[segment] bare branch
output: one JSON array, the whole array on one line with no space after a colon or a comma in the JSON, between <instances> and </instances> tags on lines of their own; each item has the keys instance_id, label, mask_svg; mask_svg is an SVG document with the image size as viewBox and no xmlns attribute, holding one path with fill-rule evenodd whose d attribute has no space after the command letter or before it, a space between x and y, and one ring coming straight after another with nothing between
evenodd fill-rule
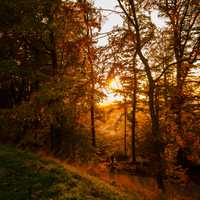
<instances>
[{"instance_id":1,"label":"bare branch","mask_svg":"<svg viewBox=\"0 0 200 200\"><path fill-rule=\"evenodd\" d=\"M127 12L123 5L122 6L121 0L117 0L119 4L119 5L128 19L133 26L135 26L135 25L133 20Z\"/></svg>"},{"instance_id":2,"label":"bare branch","mask_svg":"<svg viewBox=\"0 0 200 200\"><path fill-rule=\"evenodd\" d=\"M124 12L119 11L110 9L100 8L96 8L96 10L100 11L111 12L117 14L123 14Z\"/></svg>"}]
</instances>

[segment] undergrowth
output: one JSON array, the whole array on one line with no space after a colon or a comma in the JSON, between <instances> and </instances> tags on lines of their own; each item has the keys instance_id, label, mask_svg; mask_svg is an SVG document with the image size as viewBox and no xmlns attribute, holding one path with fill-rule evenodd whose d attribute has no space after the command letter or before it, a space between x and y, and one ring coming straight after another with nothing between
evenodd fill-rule
<instances>
[{"instance_id":1,"label":"undergrowth","mask_svg":"<svg viewBox=\"0 0 200 200\"><path fill-rule=\"evenodd\" d=\"M33 199L42 200L137 200L140 198L135 194L127 195L118 191L117 189L101 181L96 178L92 178L87 175L82 174L73 170L66 168L65 169L59 164L49 160L39 158L39 157L28 152L26 152L13 148L2 146L0 146L0 200L35 200Z\"/></svg>"}]
</instances>

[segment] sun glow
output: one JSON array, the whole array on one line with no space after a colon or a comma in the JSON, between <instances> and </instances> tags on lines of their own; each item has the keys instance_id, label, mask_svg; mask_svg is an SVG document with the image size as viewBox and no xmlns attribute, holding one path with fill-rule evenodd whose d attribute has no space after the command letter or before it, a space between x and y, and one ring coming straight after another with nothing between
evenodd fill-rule
<instances>
[{"instance_id":1,"label":"sun glow","mask_svg":"<svg viewBox=\"0 0 200 200\"><path fill-rule=\"evenodd\" d=\"M109 86L109 90L113 91L117 90L121 90L122 88L121 81L120 83L119 77L116 77L110 81Z\"/></svg>"},{"instance_id":2,"label":"sun glow","mask_svg":"<svg viewBox=\"0 0 200 200\"><path fill-rule=\"evenodd\" d=\"M113 104L115 103L123 100L123 96L122 96L116 91L122 90L122 83L121 85L119 77L116 77L114 78L110 81L109 82L107 87L103 89L103 91L106 96L102 101L100 104L101 106Z\"/></svg>"}]
</instances>

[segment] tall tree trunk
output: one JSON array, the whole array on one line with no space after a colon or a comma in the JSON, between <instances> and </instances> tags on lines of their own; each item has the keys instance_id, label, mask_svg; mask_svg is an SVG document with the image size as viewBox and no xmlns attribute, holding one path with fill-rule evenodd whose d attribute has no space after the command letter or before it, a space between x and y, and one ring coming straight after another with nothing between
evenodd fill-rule
<instances>
[{"instance_id":1,"label":"tall tree trunk","mask_svg":"<svg viewBox=\"0 0 200 200\"><path fill-rule=\"evenodd\" d=\"M177 70L176 68L177 72L176 80L177 84L176 86L175 103L175 109L176 119L177 131L180 136L182 136L183 132L182 121L182 112L183 96L183 87L184 81L182 77L182 64L178 62L177 65Z\"/></svg>"},{"instance_id":2,"label":"tall tree trunk","mask_svg":"<svg viewBox=\"0 0 200 200\"><path fill-rule=\"evenodd\" d=\"M89 41L92 40L92 31L90 26L89 25L89 19L88 12L87 14L86 12L84 17L87 28L87 32L88 42L89 40L88 44L87 49L88 52L87 52L89 68L91 73L90 74L90 108L90 112L91 128L92 140L92 144L95 148L96 144L96 139L95 122L95 100L94 96L95 92L95 82L93 60L93 52L91 51L93 47L92 46L92 41ZM83 0L83 4L84 2L87 6L87 0Z\"/></svg>"},{"instance_id":3,"label":"tall tree trunk","mask_svg":"<svg viewBox=\"0 0 200 200\"><path fill-rule=\"evenodd\" d=\"M167 78L167 72L165 72L164 75L164 98L165 106L168 107L168 90L169 84Z\"/></svg>"},{"instance_id":4,"label":"tall tree trunk","mask_svg":"<svg viewBox=\"0 0 200 200\"><path fill-rule=\"evenodd\" d=\"M92 140L92 144L95 148L96 144L96 138L95 123L95 118L94 103L94 84L93 75L92 77L92 86L91 101L90 113L91 119L91 126ZM93 70L92 71L93 73Z\"/></svg>"},{"instance_id":5,"label":"tall tree trunk","mask_svg":"<svg viewBox=\"0 0 200 200\"><path fill-rule=\"evenodd\" d=\"M92 55L91 50L89 45L88 48L88 54L89 62L91 73L91 95L90 93L91 97L91 106L90 110L91 114L91 126L92 140L92 144L95 148L96 144L96 139L95 122L95 101L94 97L95 91L95 87L94 72L94 68L92 59ZM89 36L92 37L92 34L90 29L89 32Z\"/></svg>"},{"instance_id":6,"label":"tall tree trunk","mask_svg":"<svg viewBox=\"0 0 200 200\"><path fill-rule=\"evenodd\" d=\"M181 124L182 118L181 114L182 110L182 100L181 102L182 97L183 81L184 81L182 78L182 61L183 53L181 45L181 34L180 36L181 31L180 27L174 22L172 22L173 26L173 35L174 51L176 62L177 62L176 67L176 90L174 96L175 94L174 100L175 98L175 102L172 102L176 105L172 107L176 108L175 109L174 111L176 115L176 120L177 132L181 137L182 135L182 122Z\"/></svg>"},{"instance_id":7,"label":"tall tree trunk","mask_svg":"<svg viewBox=\"0 0 200 200\"><path fill-rule=\"evenodd\" d=\"M127 101L125 96L124 103L124 151L126 157L127 155Z\"/></svg>"},{"instance_id":8,"label":"tall tree trunk","mask_svg":"<svg viewBox=\"0 0 200 200\"><path fill-rule=\"evenodd\" d=\"M156 177L157 183L159 188L164 191L165 190L164 185L164 176L165 172L163 164L163 159L162 157L164 152L164 148L161 141L161 136L159 124L159 117L157 111L158 110L157 105L155 91L155 83L150 81L149 84L149 106L151 118L152 126L151 125L152 133L154 136L153 147L152 145L154 155L154 159L156 170Z\"/></svg>"},{"instance_id":9,"label":"tall tree trunk","mask_svg":"<svg viewBox=\"0 0 200 200\"><path fill-rule=\"evenodd\" d=\"M153 79L150 66L148 62L148 61L143 54L142 50L141 39L140 27L138 19L136 14L136 10L135 1L133 0L128 0L129 5L131 9L131 12L132 16L128 13L123 5L121 0L118 0L120 6L124 12L132 26L134 27L135 33L133 36L135 39L135 46L136 52L140 59L144 65L145 70L147 77L149 85L149 89L148 93L149 99L149 107L151 119L151 125L152 133L154 136L154 140L152 146L155 155L154 156L154 161L156 164L156 170L155 168L156 173L156 177L157 183L160 189L164 190L164 184L163 179L164 171L162 158L163 152L164 151L162 146L161 139L159 123L159 119L156 110L157 110L156 106L155 89L155 82Z\"/></svg>"},{"instance_id":10,"label":"tall tree trunk","mask_svg":"<svg viewBox=\"0 0 200 200\"><path fill-rule=\"evenodd\" d=\"M132 162L135 162L136 160L136 148L135 144L136 130L136 113L137 97L137 75L135 63L135 58L134 56L133 71L134 75L133 80L133 86L132 103L132 112L131 129L131 133L133 134L131 134L132 152Z\"/></svg>"}]
</instances>

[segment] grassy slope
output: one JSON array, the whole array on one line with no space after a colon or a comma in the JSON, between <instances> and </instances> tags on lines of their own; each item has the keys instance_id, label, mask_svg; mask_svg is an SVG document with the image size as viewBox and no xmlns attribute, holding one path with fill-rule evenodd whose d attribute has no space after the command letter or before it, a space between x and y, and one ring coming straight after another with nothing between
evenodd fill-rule
<instances>
[{"instance_id":1,"label":"grassy slope","mask_svg":"<svg viewBox=\"0 0 200 200\"><path fill-rule=\"evenodd\" d=\"M140 198L133 194L128 196L119 192L113 187L104 183L96 178L91 177L75 170L71 170L70 167L64 169L62 166L52 161L42 159L35 155L12 148L9 148L4 146L0 146L0 200L27 200L31 199L44 200L109 200L137 200Z\"/></svg>"}]
</instances>

